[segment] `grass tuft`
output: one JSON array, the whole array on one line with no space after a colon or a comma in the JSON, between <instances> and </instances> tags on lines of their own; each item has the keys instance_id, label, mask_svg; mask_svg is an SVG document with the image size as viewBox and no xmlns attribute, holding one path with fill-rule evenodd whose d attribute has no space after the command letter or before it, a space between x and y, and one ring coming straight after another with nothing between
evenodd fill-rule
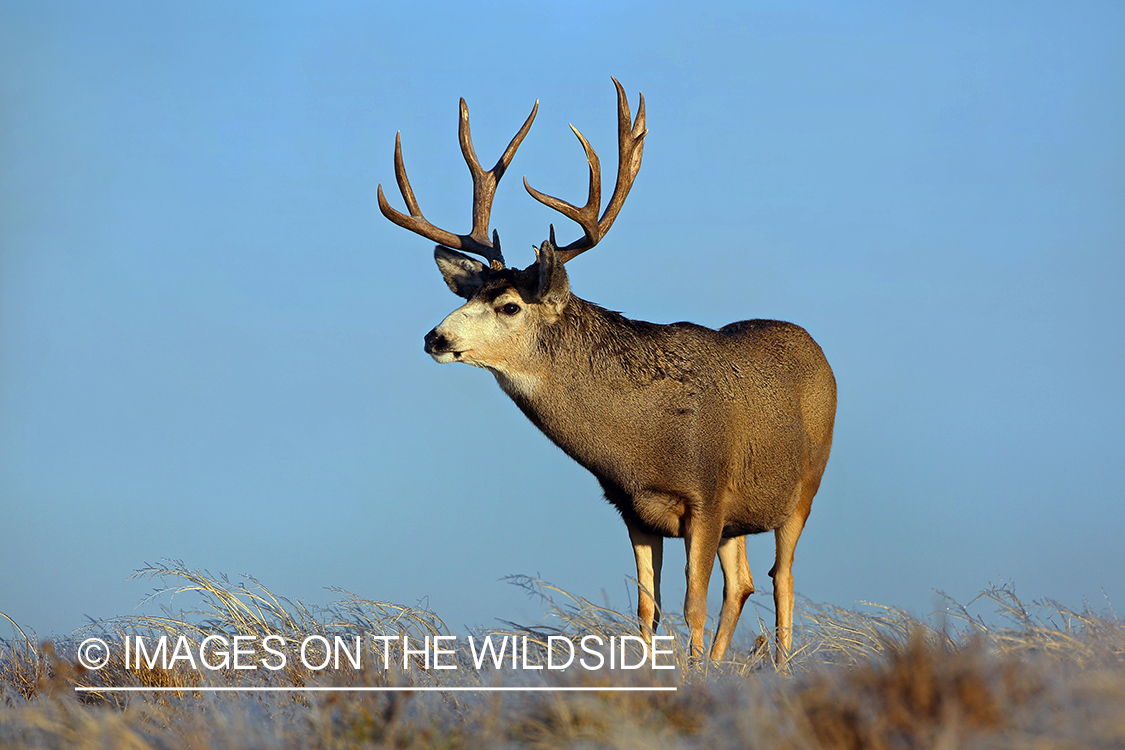
<instances>
[{"instance_id":1,"label":"grass tuft","mask_svg":"<svg viewBox=\"0 0 1125 750\"><path fill-rule=\"evenodd\" d=\"M0 642L0 746L25 748L394 747L727 747L855 749L1121 747L1125 736L1125 627L1113 611L1071 610L1049 600L1025 603L1010 584L990 589L965 606L950 599L936 623L888 606L866 605L856 610L802 601L788 670L780 674L769 659L768 627L759 616L755 633L743 633L724 662L689 668L685 624L672 613L664 612L660 632L670 636L672 670L526 670L509 662L476 670L466 637L526 641L530 663L544 663L550 636L620 638L638 634L635 618L523 575L510 579L544 607L541 624L508 624L500 631L452 635L438 616L424 607L399 606L334 590L341 598L326 608L311 608L277 595L251 577L238 581L164 561L136 573L163 582L150 598L161 612L95 623L67 638L43 642L3 615L14 635ZM77 661L79 642L94 636L116 645L136 635L153 644L161 637L197 652L209 639L277 636L287 654L311 636L362 642L365 658L360 668L313 669L291 658L283 669L194 668L183 659L169 665L126 662L119 647L102 670L86 670ZM675 686L676 692L455 692L448 688L473 686L598 687ZM396 687L400 692L293 692L207 693L198 687ZM440 670L424 655L403 653L402 637L415 644L445 636L452 650L443 661L457 669ZM378 638L390 638L390 669L374 654ZM103 689L124 686L174 688L168 691L120 693ZM331 655L318 641L309 652L314 661ZM638 657L638 646L626 637L626 658Z\"/></svg>"}]
</instances>

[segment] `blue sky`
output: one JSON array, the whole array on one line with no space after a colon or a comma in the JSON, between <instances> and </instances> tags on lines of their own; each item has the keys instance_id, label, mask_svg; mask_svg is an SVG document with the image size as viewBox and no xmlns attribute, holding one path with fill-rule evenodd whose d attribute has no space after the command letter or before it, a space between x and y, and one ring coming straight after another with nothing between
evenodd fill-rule
<instances>
[{"instance_id":1,"label":"blue sky","mask_svg":"<svg viewBox=\"0 0 1125 750\"><path fill-rule=\"evenodd\" d=\"M590 476L542 437L482 370L434 364L422 350L422 336L457 305L432 263L432 244L383 220L374 201L378 182L399 207L391 162L397 130L420 205L437 225L468 231L470 183L455 140L458 96L468 100L480 160L491 165L538 98L539 116L499 190L492 215L510 263L525 266L552 221L567 242L578 230L525 195L519 179L578 203L585 198L586 166L568 123L577 125L611 166L616 148L612 75L647 99L649 132L641 174L611 234L567 268L576 294L640 319L715 325L761 316L803 324L823 346L840 383L835 447L794 566L798 594L842 607L868 600L924 614L939 606L938 589L966 602L991 583L1012 581L1022 597L1125 607L1121 373L1125 358L1125 6L1115 2L890 4L774 3L691 4L345 3L324 7L214 3L3 3L0 16L0 610L41 635L68 632L91 618L130 614L153 583L128 579L145 562L167 557L227 575L252 574L277 593L318 605L338 598L326 586L403 604L425 601L455 629L540 618L541 609L500 579L514 573L536 574L577 595L630 608L633 561L624 527ZM666 543L665 602L682 607L683 544ZM773 536L751 537L748 555L760 592L768 591ZM710 610L716 614L722 577L714 576Z\"/></svg>"}]
</instances>

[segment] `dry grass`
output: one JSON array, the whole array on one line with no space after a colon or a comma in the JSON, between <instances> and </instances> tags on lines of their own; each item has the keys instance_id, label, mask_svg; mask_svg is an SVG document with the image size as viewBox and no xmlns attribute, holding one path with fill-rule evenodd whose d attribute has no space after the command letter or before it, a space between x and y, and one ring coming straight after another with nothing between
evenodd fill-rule
<instances>
[{"instance_id":1,"label":"dry grass","mask_svg":"<svg viewBox=\"0 0 1125 750\"><path fill-rule=\"evenodd\" d=\"M1052 602L1022 603L1010 586L992 589L965 607L950 600L940 625L920 621L897 609L869 606L863 612L803 602L793 658L785 675L774 670L763 641L768 629L759 617L758 633L722 663L688 668L683 624L664 613L676 669L529 671L512 667L475 669L462 634L448 660L456 670L426 669L417 654L404 663L400 647L389 670L367 658L361 669L313 670L292 661L282 670L195 670L181 663L170 669L127 667L118 649L103 670L85 671L76 661L77 643L93 634L115 644L127 635L185 637L194 648L209 636L282 636L290 647L310 635L409 636L414 642L451 633L429 610L366 600L341 592L342 600L325 609L312 609L274 595L253 579L237 583L170 562L138 572L173 584L159 591L163 613L100 623L57 643L41 642L12 623L13 639L0 642L0 747L28 748L425 747L545 747L964 748L1108 748L1125 746L1125 630L1116 614L1071 610ZM633 617L574 596L535 579L519 577L512 581L543 601L545 624L509 627L493 636L526 637L532 663L541 663L549 636L634 635ZM676 692L424 692L418 688L496 686L677 686ZM293 692L209 693L191 689L202 686L317 687L362 686L412 688L404 692ZM74 687L138 686L175 688L160 692L75 692ZM171 604L191 600L189 611L171 611Z\"/></svg>"}]
</instances>

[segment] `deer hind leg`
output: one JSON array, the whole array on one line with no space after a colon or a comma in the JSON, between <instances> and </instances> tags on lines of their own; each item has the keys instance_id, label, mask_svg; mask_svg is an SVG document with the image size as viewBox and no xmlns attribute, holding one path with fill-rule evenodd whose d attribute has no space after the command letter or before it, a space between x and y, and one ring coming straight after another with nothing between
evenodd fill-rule
<instances>
[{"instance_id":1,"label":"deer hind leg","mask_svg":"<svg viewBox=\"0 0 1125 750\"><path fill-rule=\"evenodd\" d=\"M642 635L650 644L654 630L660 619L660 580L662 561L663 538L645 531L628 522L627 526L636 561L638 574L638 617L641 627Z\"/></svg>"},{"instance_id":2,"label":"deer hind leg","mask_svg":"<svg viewBox=\"0 0 1125 750\"><path fill-rule=\"evenodd\" d=\"M720 660L725 656L746 600L754 591L754 586L746 555L745 536L722 539L718 548L718 556L724 577L723 601L719 625L710 654L711 660Z\"/></svg>"},{"instance_id":3,"label":"deer hind leg","mask_svg":"<svg viewBox=\"0 0 1125 750\"><path fill-rule=\"evenodd\" d=\"M811 509L812 493L805 497L802 488L797 489L802 495L794 512L775 532L776 546L776 557L774 566L769 572L774 584L774 601L775 605L777 649L776 662L779 666L783 666L791 651L792 641L794 597L792 567L796 545Z\"/></svg>"}]
</instances>

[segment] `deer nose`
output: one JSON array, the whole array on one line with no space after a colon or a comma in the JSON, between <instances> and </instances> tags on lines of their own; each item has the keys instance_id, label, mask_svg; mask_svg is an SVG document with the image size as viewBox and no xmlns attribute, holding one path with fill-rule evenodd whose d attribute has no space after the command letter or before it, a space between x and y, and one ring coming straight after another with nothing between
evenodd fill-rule
<instances>
[{"instance_id":1,"label":"deer nose","mask_svg":"<svg viewBox=\"0 0 1125 750\"><path fill-rule=\"evenodd\" d=\"M444 336L437 333L437 329L434 328L425 335L424 342L424 351L429 354L433 354L436 350L440 351L446 349L447 343Z\"/></svg>"}]
</instances>

